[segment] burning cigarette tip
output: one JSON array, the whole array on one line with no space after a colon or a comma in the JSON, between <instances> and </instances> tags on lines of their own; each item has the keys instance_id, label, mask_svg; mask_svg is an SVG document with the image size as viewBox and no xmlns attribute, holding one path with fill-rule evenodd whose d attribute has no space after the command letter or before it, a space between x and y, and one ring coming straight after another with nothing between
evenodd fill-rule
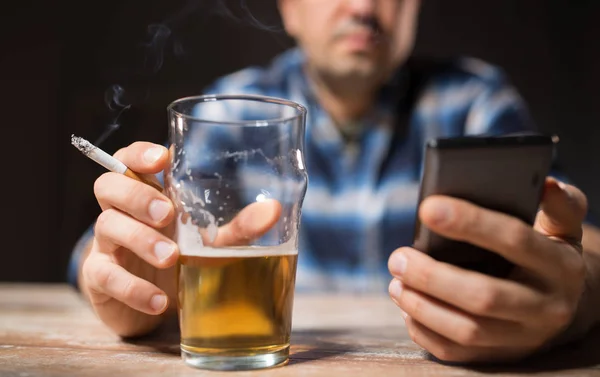
<instances>
[{"instance_id":1,"label":"burning cigarette tip","mask_svg":"<svg viewBox=\"0 0 600 377\"><path fill-rule=\"evenodd\" d=\"M96 162L110 171L126 175L132 178L145 183L157 189L157 190L162 191L162 186L157 183L139 176L130 170L128 168L125 164L116 158L108 154L88 141L73 134L71 136L71 143L87 157Z\"/></svg>"},{"instance_id":2,"label":"burning cigarette tip","mask_svg":"<svg viewBox=\"0 0 600 377\"><path fill-rule=\"evenodd\" d=\"M71 136L71 144L81 151L84 155L89 156L90 152L96 147L93 145L88 141L80 137L76 136L73 133Z\"/></svg>"}]
</instances>

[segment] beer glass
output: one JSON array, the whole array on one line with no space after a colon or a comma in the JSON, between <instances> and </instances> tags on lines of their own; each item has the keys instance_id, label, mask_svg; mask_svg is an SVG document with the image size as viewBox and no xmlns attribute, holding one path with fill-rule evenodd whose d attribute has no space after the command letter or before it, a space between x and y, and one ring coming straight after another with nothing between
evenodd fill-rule
<instances>
[{"instance_id":1,"label":"beer glass","mask_svg":"<svg viewBox=\"0 0 600 377\"><path fill-rule=\"evenodd\" d=\"M284 364L288 362L298 245L298 237L301 209L307 186L307 176L303 156L306 109L301 105L279 98L245 95L208 95L179 99L168 106L170 163L165 173L166 191L176 207L175 238L180 250L178 265L178 304L182 358L187 364L204 369L235 370L265 368Z\"/></svg>"}]
</instances>

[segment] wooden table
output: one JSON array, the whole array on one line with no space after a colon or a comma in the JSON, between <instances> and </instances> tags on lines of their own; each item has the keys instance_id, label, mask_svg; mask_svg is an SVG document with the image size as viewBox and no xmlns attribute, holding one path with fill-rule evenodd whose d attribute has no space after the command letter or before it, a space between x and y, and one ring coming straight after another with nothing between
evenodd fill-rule
<instances>
[{"instance_id":1,"label":"wooden table","mask_svg":"<svg viewBox=\"0 0 600 377\"><path fill-rule=\"evenodd\" d=\"M472 376L492 374L496 376L532 375L555 376L600 376L600 335L594 334L579 344L509 367L491 367L476 369L443 365L434 361L408 338L398 310L386 296L297 296L294 309L294 330L292 338L291 361L287 366L250 372L212 372L191 368L180 360L177 329L166 326L153 336L131 342L122 341L103 326L87 305L70 287L63 285L0 284L0 376L22 377L37 376L160 376L331 376Z\"/></svg>"}]
</instances>

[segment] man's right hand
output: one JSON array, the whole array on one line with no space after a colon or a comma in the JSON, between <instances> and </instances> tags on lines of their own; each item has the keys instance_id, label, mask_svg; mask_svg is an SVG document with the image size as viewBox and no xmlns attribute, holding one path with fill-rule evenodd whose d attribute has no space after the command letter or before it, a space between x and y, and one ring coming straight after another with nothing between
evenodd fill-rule
<instances>
[{"instance_id":1,"label":"man's right hand","mask_svg":"<svg viewBox=\"0 0 600 377\"><path fill-rule=\"evenodd\" d=\"M175 312L177 301L176 263L180 252L173 238L175 212L171 201L168 197L150 186L121 174L109 172L98 178L94 187L94 192L102 211L96 222L94 236L80 266L79 285L88 298L100 319L120 336L135 336L144 334L155 328L166 314ZM267 232L277 223L282 211L281 204L273 199L251 203L237 213L233 219L219 228L215 240L207 246L220 247L247 245ZM133 170L142 174L155 174L164 170L169 162L167 149L162 146L145 142L137 142L116 152L115 156ZM228 263L228 258L214 258L220 263Z\"/></svg>"},{"instance_id":2,"label":"man's right hand","mask_svg":"<svg viewBox=\"0 0 600 377\"><path fill-rule=\"evenodd\" d=\"M175 210L169 197L148 185L118 173L108 172L97 178L94 187L95 195L102 211L96 222L94 235L89 252L80 266L79 283L100 319L118 334L125 337L140 335L152 330L159 324L164 314L172 311L176 304L176 276L175 266L178 256L178 247L169 235ZM116 152L115 156L131 169L142 174L155 174L164 170L168 163L168 152L165 147L147 142L137 142Z\"/></svg>"}]
</instances>

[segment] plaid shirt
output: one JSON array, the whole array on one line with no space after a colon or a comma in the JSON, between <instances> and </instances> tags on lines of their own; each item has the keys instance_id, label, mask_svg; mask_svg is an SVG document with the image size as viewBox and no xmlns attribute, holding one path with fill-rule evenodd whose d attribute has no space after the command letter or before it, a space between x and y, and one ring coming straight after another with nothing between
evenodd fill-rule
<instances>
[{"instance_id":1,"label":"plaid shirt","mask_svg":"<svg viewBox=\"0 0 600 377\"><path fill-rule=\"evenodd\" d=\"M297 281L297 290L368 292L386 290L390 277L387 267L387 258L396 248L412 244L423 155L423 145L427 138L485 134L500 134L534 130L523 101L499 69L474 59L461 59L449 62L430 62L411 59L399 69L380 91L375 105L368 114L348 125L337 126L316 99L309 80L303 71L304 56L299 49L292 49L275 58L268 67L250 67L221 78L206 90L205 94L256 94L284 98L302 104L308 109L305 151L306 166L309 176L309 184L303 206L300 233ZM75 284L78 255L91 228L74 249L69 280Z\"/></svg>"}]
</instances>

